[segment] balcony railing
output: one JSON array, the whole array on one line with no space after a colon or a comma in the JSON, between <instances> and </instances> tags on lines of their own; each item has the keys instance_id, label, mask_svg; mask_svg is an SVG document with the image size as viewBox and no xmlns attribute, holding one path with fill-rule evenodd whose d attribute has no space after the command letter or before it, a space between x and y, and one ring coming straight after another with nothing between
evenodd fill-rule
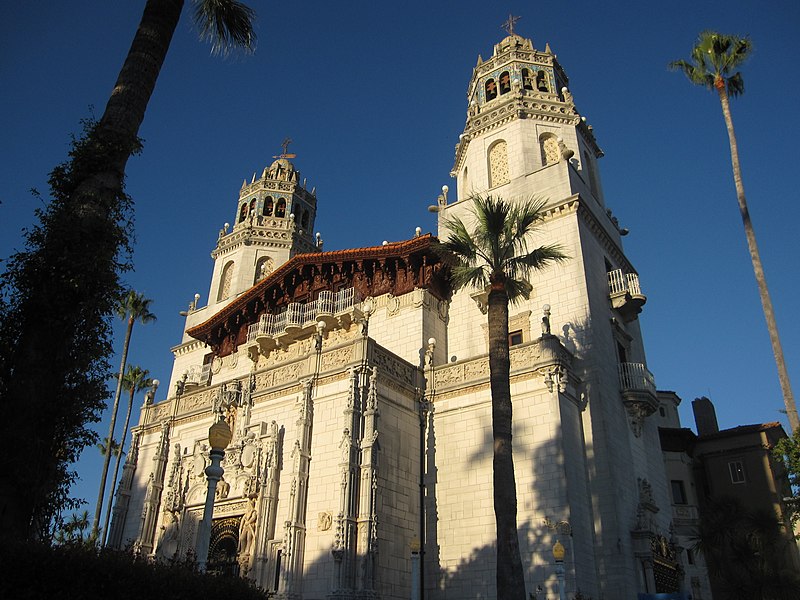
<instances>
[{"instance_id":1,"label":"balcony railing","mask_svg":"<svg viewBox=\"0 0 800 600\"><path fill-rule=\"evenodd\" d=\"M258 338L274 338L286 334L288 329L294 331L315 325L318 320L323 317L331 318L351 310L361 301L354 288L348 288L335 293L328 291L321 292L318 299L308 303L290 303L284 311L276 315L272 314L265 314L261 316L258 322L249 326L247 339L248 343L258 342Z\"/></svg>"},{"instance_id":2,"label":"balcony railing","mask_svg":"<svg viewBox=\"0 0 800 600\"><path fill-rule=\"evenodd\" d=\"M607 273L610 299L613 308L618 310L625 321L630 321L636 318L646 301L646 297L643 295L640 287L638 275L635 273L625 273L620 268Z\"/></svg>"},{"instance_id":3,"label":"balcony railing","mask_svg":"<svg viewBox=\"0 0 800 600\"><path fill-rule=\"evenodd\" d=\"M613 295L628 293L634 296L642 295L639 283L638 273L625 273L620 269L618 269L608 272L609 293Z\"/></svg>"},{"instance_id":4,"label":"balcony railing","mask_svg":"<svg viewBox=\"0 0 800 600\"><path fill-rule=\"evenodd\" d=\"M656 389L653 374L641 363L620 363L619 368L620 386L623 391L640 391L649 392L655 395Z\"/></svg>"},{"instance_id":5,"label":"balcony railing","mask_svg":"<svg viewBox=\"0 0 800 600\"><path fill-rule=\"evenodd\" d=\"M186 370L186 385L206 385L209 383L211 374L211 363L207 363L202 365L195 365Z\"/></svg>"}]
</instances>

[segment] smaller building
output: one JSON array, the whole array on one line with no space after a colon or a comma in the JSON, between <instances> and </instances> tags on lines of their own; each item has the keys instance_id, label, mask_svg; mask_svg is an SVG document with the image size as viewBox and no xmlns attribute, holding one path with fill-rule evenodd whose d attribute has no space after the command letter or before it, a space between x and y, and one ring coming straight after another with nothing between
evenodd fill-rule
<instances>
[{"instance_id":1,"label":"smaller building","mask_svg":"<svg viewBox=\"0 0 800 600\"><path fill-rule=\"evenodd\" d=\"M787 560L790 564L800 565L797 548L786 515L783 499L791 494L785 466L773 456L773 450L778 441L788 436L778 422L746 425L720 430L713 403L706 397L695 399L692 404L698 434L687 428L681 428L677 410L681 400L674 392L659 392L662 407L660 433L660 440L672 496L672 514L676 545L680 548L681 560L687 580L691 586L694 600L708 600L713 590L717 590L715 597L722 597L719 592L720 582L710 575L710 581L705 578L706 568L703 556L694 551L702 510L713 501L731 497L748 509L771 509L787 525L785 529Z\"/></svg>"}]
</instances>

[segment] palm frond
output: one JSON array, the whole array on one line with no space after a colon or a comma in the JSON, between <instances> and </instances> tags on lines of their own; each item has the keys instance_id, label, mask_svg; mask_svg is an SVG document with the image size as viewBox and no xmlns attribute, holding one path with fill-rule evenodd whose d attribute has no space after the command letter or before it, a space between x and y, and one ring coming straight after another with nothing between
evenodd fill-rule
<instances>
[{"instance_id":1,"label":"palm frond","mask_svg":"<svg viewBox=\"0 0 800 600\"><path fill-rule=\"evenodd\" d=\"M122 388L128 391L139 392L152 386L152 381L149 377L149 371L133 365L129 365L122 379Z\"/></svg>"},{"instance_id":2,"label":"palm frond","mask_svg":"<svg viewBox=\"0 0 800 600\"><path fill-rule=\"evenodd\" d=\"M472 197L472 213L475 223L471 229L458 217L444 220L444 227L449 231L446 240L436 245L435 249L451 267L451 279L453 286L457 289L467 286L483 289L492 283L503 285L511 302L528 297L531 287L527 280L532 271L542 268L551 262L564 261L567 257L559 245L546 245L529 252L528 245L532 234L543 217L542 210L546 203L545 199L533 198L511 202L490 195Z\"/></svg>"},{"instance_id":3,"label":"palm frond","mask_svg":"<svg viewBox=\"0 0 800 600\"><path fill-rule=\"evenodd\" d=\"M195 7L194 20L200 30L200 38L210 42L213 54L227 54L234 49L242 49L251 53L255 47L256 37L253 26L256 14L254 10L242 3L235 0L194 0Z\"/></svg>"},{"instance_id":4,"label":"palm frond","mask_svg":"<svg viewBox=\"0 0 800 600\"><path fill-rule=\"evenodd\" d=\"M683 71L691 82L714 90L716 81L724 81L729 96L735 97L745 91L741 74L735 70L748 58L752 48L752 43L749 38L723 34L708 30L700 33L691 54L691 61L679 60L669 63L669 69Z\"/></svg>"}]
</instances>

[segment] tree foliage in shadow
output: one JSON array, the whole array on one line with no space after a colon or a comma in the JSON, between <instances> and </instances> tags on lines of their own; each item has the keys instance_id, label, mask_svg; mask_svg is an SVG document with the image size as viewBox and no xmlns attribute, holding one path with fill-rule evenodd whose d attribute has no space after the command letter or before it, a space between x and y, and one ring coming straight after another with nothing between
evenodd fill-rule
<instances>
[{"instance_id":1,"label":"tree foliage in shadow","mask_svg":"<svg viewBox=\"0 0 800 600\"><path fill-rule=\"evenodd\" d=\"M200 573L192 560L164 564L151 562L127 552L106 550L99 551L91 544L77 543L54 547L36 543L12 543L0 545L0 597L21 600L48 598L91 600L138 600L142 598L168 598L172 600L209 600L223 598L230 600L265 600L268 596L246 579L235 577L224 577Z\"/></svg>"},{"instance_id":2,"label":"tree foliage in shadow","mask_svg":"<svg viewBox=\"0 0 800 600\"><path fill-rule=\"evenodd\" d=\"M800 578L790 558L791 537L786 535L783 526L771 509L753 509L745 507L736 498L720 497L710 501L702 511L694 548L702 553L705 558L711 578L713 593L729 600L794 600L800 597Z\"/></svg>"}]
</instances>

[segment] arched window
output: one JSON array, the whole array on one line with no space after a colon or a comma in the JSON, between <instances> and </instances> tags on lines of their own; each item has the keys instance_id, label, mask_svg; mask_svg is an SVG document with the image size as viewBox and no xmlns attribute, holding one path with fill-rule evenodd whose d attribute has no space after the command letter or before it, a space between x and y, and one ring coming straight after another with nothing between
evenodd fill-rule
<instances>
[{"instance_id":1,"label":"arched window","mask_svg":"<svg viewBox=\"0 0 800 600\"><path fill-rule=\"evenodd\" d=\"M239 218L239 222L243 222L247 217L248 211L248 207L247 203L243 203L240 209Z\"/></svg>"},{"instance_id":2,"label":"arched window","mask_svg":"<svg viewBox=\"0 0 800 600\"><path fill-rule=\"evenodd\" d=\"M234 262L230 260L223 268L220 280L220 284L218 294L217 301L222 301L229 297L231 293L233 274Z\"/></svg>"},{"instance_id":3,"label":"arched window","mask_svg":"<svg viewBox=\"0 0 800 600\"><path fill-rule=\"evenodd\" d=\"M254 279L254 284L260 281L272 273L274 269L274 262L269 256L264 256L259 258L256 264Z\"/></svg>"},{"instance_id":4,"label":"arched window","mask_svg":"<svg viewBox=\"0 0 800 600\"><path fill-rule=\"evenodd\" d=\"M510 181L509 172L507 150L507 143L503 140L499 140L490 147L488 153L489 179L489 188L494 187L508 183Z\"/></svg>"},{"instance_id":5,"label":"arched window","mask_svg":"<svg viewBox=\"0 0 800 600\"><path fill-rule=\"evenodd\" d=\"M526 68L522 68L521 72L523 84L523 88L529 90L534 90L534 84L533 79L531 75L531 71Z\"/></svg>"},{"instance_id":6,"label":"arched window","mask_svg":"<svg viewBox=\"0 0 800 600\"><path fill-rule=\"evenodd\" d=\"M250 203L249 208L249 213L255 216L257 201L257 199L253 198Z\"/></svg>"},{"instance_id":7,"label":"arched window","mask_svg":"<svg viewBox=\"0 0 800 600\"><path fill-rule=\"evenodd\" d=\"M469 184L469 180L468 167L465 165L462 176L461 189L461 197L465 197L470 194Z\"/></svg>"},{"instance_id":8,"label":"arched window","mask_svg":"<svg viewBox=\"0 0 800 600\"><path fill-rule=\"evenodd\" d=\"M273 200L271 196L267 196L264 201L263 208L263 216L272 216L273 208Z\"/></svg>"},{"instance_id":9,"label":"arched window","mask_svg":"<svg viewBox=\"0 0 800 600\"><path fill-rule=\"evenodd\" d=\"M540 70L537 74L536 79L536 86L538 91L544 92L548 92L550 91L547 78L547 74L544 70Z\"/></svg>"},{"instance_id":10,"label":"arched window","mask_svg":"<svg viewBox=\"0 0 800 600\"><path fill-rule=\"evenodd\" d=\"M542 158L542 165L548 165L559 162L560 154L559 152L558 141L555 135L551 133L545 133L540 136L540 143Z\"/></svg>"},{"instance_id":11,"label":"arched window","mask_svg":"<svg viewBox=\"0 0 800 600\"><path fill-rule=\"evenodd\" d=\"M300 208L298 204L296 204L294 205L293 214L295 215L295 219L298 220L299 220L301 216L300 213Z\"/></svg>"},{"instance_id":12,"label":"arched window","mask_svg":"<svg viewBox=\"0 0 800 600\"><path fill-rule=\"evenodd\" d=\"M310 215L308 210L304 210L301 222L301 226L305 229L309 228L308 227Z\"/></svg>"},{"instance_id":13,"label":"arched window","mask_svg":"<svg viewBox=\"0 0 800 600\"><path fill-rule=\"evenodd\" d=\"M497 86L495 81L492 77L486 81L485 86L486 101L494 100L497 96Z\"/></svg>"},{"instance_id":14,"label":"arched window","mask_svg":"<svg viewBox=\"0 0 800 600\"><path fill-rule=\"evenodd\" d=\"M275 217L281 218L285 218L286 208L286 200L282 198L277 201L275 208Z\"/></svg>"},{"instance_id":15,"label":"arched window","mask_svg":"<svg viewBox=\"0 0 800 600\"><path fill-rule=\"evenodd\" d=\"M500 85L499 86L501 95L508 93L511 89L511 81L509 72L506 71L500 74L499 81Z\"/></svg>"}]
</instances>

